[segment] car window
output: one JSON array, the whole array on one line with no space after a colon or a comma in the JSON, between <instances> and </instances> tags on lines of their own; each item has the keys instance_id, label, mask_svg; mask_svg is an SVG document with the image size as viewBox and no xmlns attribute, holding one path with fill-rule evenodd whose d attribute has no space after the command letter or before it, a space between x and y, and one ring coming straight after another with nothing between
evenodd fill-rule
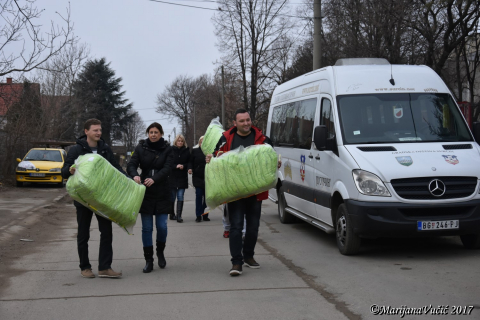
<instances>
[{"instance_id":1,"label":"car window","mask_svg":"<svg viewBox=\"0 0 480 320\"><path fill-rule=\"evenodd\" d=\"M33 161L48 161L59 162L63 162L63 160L61 156L60 151L54 150L31 150L26 156L24 160Z\"/></svg>"}]
</instances>

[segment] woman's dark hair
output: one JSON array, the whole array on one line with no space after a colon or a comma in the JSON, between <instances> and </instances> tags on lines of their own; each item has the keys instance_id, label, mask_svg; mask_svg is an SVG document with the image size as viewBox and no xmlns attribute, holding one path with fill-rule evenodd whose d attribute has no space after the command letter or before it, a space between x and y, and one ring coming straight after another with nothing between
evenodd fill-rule
<instances>
[{"instance_id":1,"label":"woman's dark hair","mask_svg":"<svg viewBox=\"0 0 480 320\"><path fill-rule=\"evenodd\" d=\"M150 124L146 130L147 135L148 134L150 129L154 127L158 129L161 134L164 135L164 132L162 127L159 123L155 122L151 124Z\"/></svg>"}]
</instances>

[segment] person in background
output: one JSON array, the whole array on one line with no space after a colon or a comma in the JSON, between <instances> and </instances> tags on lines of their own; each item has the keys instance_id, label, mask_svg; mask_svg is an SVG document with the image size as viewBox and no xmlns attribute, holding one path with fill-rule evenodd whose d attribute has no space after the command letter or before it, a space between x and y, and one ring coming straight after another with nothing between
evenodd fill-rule
<instances>
[{"instance_id":1,"label":"person in background","mask_svg":"<svg viewBox=\"0 0 480 320\"><path fill-rule=\"evenodd\" d=\"M205 185L204 174L206 162L205 161L205 156L201 149L202 142L204 137L203 136L198 140L198 145L192 148L192 152L190 158L188 174L192 174L192 183L195 188L196 192L196 222L202 222L202 214L203 216L203 221L211 221L208 217L208 213L204 215L203 214L207 206L205 196Z\"/></svg>"},{"instance_id":2,"label":"person in background","mask_svg":"<svg viewBox=\"0 0 480 320\"><path fill-rule=\"evenodd\" d=\"M142 225L142 239L144 256L146 261L146 265L143 269L143 273L150 273L153 269L154 262L153 253L153 220L155 215L155 223L157 231L156 242L156 250L159 267L163 269L166 265L164 251L166 246L167 232L167 221L170 210L170 195L168 183L168 178L173 166L173 154L172 149L163 138L163 128L159 123L155 122L148 126L146 132L149 138L140 141L127 165L127 170L130 176L139 184L144 184L146 187L145 195L140 210ZM137 168L140 167L142 171L141 175L138 174Z\"/></svg>"},{"instance_id":3,"label":"person in background","mask_svg":"<svg viewBox=\"0 0 480 320\"><path fill-rule=\"evenodd\" d=\"M257 242L261 211L262 200L268 199L268 191L262 193L227 203L228 213L231 225L229 239L232 267L229 273L232 276L237 276L242 274L242 266L244 263L251 268L261 268L254 258L254 250ZM234 115L233 127L223 133L216 146L213 154L218 154L219 151L226 153L241 146L246 147L253 145L266 144L272 145L270 139L264 135L260 129L252 125L252 121L247 110L243 109L237 109ZM242 231L244 219L246 219L246 227L245 238L242 244ZM206 162L209 163L213 155L210 154L206 156ZM278 161L278 169L281 165L281 161Z\"/></svg>"},{"instance_id":4,"label":"person in background","mask_svg":"<svg viewBox=\"0 0 480 320\"><path fill-rule=\"evenodd\" d=\"M114 155L108 144L101 138L102 132L101 120L96 119L88 119L84 125L84 135L77 139L76 145L69 150L62 169L62 175L64 179L67 179L77 171L72 166L78 157L90 153L99 154L112 164L119 171L128 176L115 160ZM88 208L74 200L74 205L76 208L78 228L77 239L77 246L80 262L81 276L85 278L95 278L89 259L88 244L90 237L90 229L93 212ZM97 220L100 233L100 243L98 263L98 276L106 278L118 278L122 276L122 272L115 272L111 267L113 257L112 240L113 242L112 225L112 221L95 214Z\"/></svg>"},{"instance_id":5,"label":"person in background","mask_svg":"<svg viewBox=\"0 0 480 320\"><path fill-rule=\"evenodd\" d=\"M185 191L188 187L188 166L190 159L190 152L184 137L183 135L179 134L174 140L172 148L173 152L173 169L169 177L169 185L171 189L171 196L172 208L170 214L170 219L175 220L175 214L173 211L175 200L177 200L176 213L176 219L179 223L183 222L182 215L184 200L184 195Z\"/></svg>"}]
</instances>

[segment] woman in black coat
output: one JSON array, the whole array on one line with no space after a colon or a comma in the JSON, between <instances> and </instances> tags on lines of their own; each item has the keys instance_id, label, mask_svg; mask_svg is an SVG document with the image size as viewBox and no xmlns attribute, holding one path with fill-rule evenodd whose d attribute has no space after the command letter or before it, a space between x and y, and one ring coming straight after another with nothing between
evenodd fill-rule
<instances>
[{"instance_id":1,"label":"woman in black coat","mask_svg":"<svg viewBox=\"0 0 480 320\"><path fill-rule=\"evenodd\" d=\"M203 136L199 138L198 146L193 148L191 153L188 173L192 175L192 183L196 190L196 222L202 222L202 215L206 207L205 194L205 186L204 173L206 164L205 160L205 156L201 149L202 142L204 137ZM203 217L203 221L211 221L206 213Z\"/></svg>"},{"instance_id":2,"label":"woman in black coat","mask_svg":"<svg viewBox=\"0 0 480 320\"><path fill-rule=\"evenodd\" d=\"M183 222L182 215L184 200L184 195L185 191L188 187L188 175L187 171L190 158L190 152L183 135L179 134L175 139L172 147L173 153L173 169L169 177L169 183L171 190L171 196L172 208L170 214L170 219L179 222ZM173 207L176 199L177 201L177 216L173 211Z\"/></svg>"},{"instance_id":3,"label":"woman in black coat","mask_svg":"<svg viewBox=\"0 0 480 320\"><path fill-rule=\"evenodd\" d=\"M173 154L172 149L162 137L164 133L162 127L159 123L154 122L147 129L148 138L140 141L127 165L127 172L137 183L146 185L146 193L140 209L142 224L142 238L144 255L146 262L143 272L148 273L152 271L153 267L153 242L152 238L153 230L153 216L155 216L155 223L157 231L156 246L159 267L163 269L166 265L164 253L167 235L167 221L171 206L170 197L170 191L168 183L168 178L173 166ZM139 175L137 170L139 166L143 172Z\"/></svg>"}]
</instances>

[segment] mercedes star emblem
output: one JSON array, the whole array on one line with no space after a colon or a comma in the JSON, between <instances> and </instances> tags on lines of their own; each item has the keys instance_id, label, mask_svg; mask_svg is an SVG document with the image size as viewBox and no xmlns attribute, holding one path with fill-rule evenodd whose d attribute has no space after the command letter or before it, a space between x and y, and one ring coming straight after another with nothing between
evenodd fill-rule
<instances>
[{"instance_id":1,"label":"mercedes star emblem","mask_svg":"<svg viewBox=\"0 0 480 320\"><path fill-rule=\"evenodd\" d=\"M434 167L432 167L432 171L436 171L436 168Z\"/></svg>"},{"instance_id":2,"label":"mercedes star emblem","mask_svg":"<svg viewBox=\"0 0 480 320\"><path fill-rule=\"evenodd\" d=\"M440 197L444 195L446 190L446 186L445 185L442 181L438 179L435 179L430 182L428 187L431 194L436 197Z\"/></svg>"}]
</instances>

